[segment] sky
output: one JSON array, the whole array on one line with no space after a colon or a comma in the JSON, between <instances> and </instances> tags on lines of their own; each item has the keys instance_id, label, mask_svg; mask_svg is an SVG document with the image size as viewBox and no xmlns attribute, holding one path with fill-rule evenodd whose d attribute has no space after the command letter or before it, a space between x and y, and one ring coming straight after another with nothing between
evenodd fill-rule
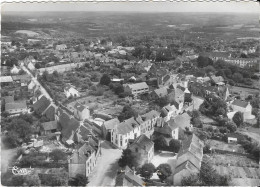
<instances>
[{"instance_id":1,"label":"sky","mask_svg":"<svg viewBox=\"0 0 260 187\"><path fill-rule=\"evenodd\" d=\"M259 3L250 1L228 2L182 2L189 0L184 0L181 2L176 2L176 0L172 2L136 2L124 1L126 2L100 2L96 3L92 2L66 2L52 3L44 1L46 3L4 3L1 8L2 8L2 12L9 11L101 11L140 12L224 12L247 13L260 13Z\"/></svg>"}]
</instances>

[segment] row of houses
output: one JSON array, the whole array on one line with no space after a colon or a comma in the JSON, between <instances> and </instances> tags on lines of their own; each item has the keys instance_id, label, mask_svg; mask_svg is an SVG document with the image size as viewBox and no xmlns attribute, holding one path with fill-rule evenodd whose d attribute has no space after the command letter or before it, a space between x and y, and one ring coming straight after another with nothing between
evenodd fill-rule
<instances>
[{"instance_id":1,"label":"row of houses","mask_svg":"<svg viewBox=\"0 0 260 187\"><path fill-rule=\"evenodd\" d=\"M215 61L220 60L218 59L222 60L226 61L226 62L231 64L236 65L242 68L247 66L250 67L251 67L256 64L259 63L259 59L255 58L233 58L231 57L231 53L225 52L212 52L204 55L209 57Z\"/></svg>"},{"instance_id":2,"label":"row of houses","mask_svg":"<svg viewBox=\"0 0 260 187\"><path fill-rule=\"evenodd\" d=\"M93 170L101 153L100 141L92 131L92 129L83 122L90 117L88 106L86 107L78 103L75 104L71 113L70 110L64 110L56 106L52 103L44 96L40 96L37 100L32 107L35 113L41 116L45 116L46 122L41 122L40 133L43 135L55 134L63 143L70 147L74 148L74 152L68 161L69 177L75 177L76 174L82 174L88 176Z\"/></svg>"}]
</instances>

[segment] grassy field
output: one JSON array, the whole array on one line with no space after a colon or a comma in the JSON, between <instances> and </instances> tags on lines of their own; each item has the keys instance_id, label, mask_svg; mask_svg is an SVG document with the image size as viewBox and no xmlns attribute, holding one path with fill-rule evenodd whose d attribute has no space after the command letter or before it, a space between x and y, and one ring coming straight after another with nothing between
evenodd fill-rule
<instances>
[{"instance_id":1,"label":"grassy field","mask_svg":"<svg viewBox=\"0 0 260 187\"><path fill-rule=\"evenodd\" d=\"M243 128L239 128L238 131L239 132L250 137L254 140L259 144L260 144L260 129L258 128L250 127L245 128L247 129Z\"/></svg>"},{"instance_id":2,"label":"grassy field","mask_svg":"<svg viewBox=\"0 0 260 187\"><path fill-rule=\"evenodd\" d=\"M232 93L236 93L240 94L241 98L243 99L247 97L249 95L254 95L260 92L258 91L260 90L247 88L242 87L232 86L231 90L230 88L231 92Z\"/></svg>"}]
</instances>

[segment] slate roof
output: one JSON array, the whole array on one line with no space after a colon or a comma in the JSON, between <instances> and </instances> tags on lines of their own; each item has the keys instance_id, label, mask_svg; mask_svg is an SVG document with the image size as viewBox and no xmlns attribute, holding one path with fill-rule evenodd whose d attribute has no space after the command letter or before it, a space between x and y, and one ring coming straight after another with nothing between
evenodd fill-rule
<instances>
[{"instance_id":1,"label":"slate roof","mask_svg":"<svg viewBox=\"0 0 260 187\"><path fill-rule=\"evenodd\" d=\"M233 101L232 104L233 105L240 106L238 107L246 108L248 104L249 103L244 101L237 99Z\"/></svg>"},{"instance_id":2,"label":"slate roof","mask_svg":"<svg viewBox=\"0 0 260 187\"><path fill-rule=\"evenodd\" d=\"M172 131L173 129L174 131L174 128L168 124L167 123L162 126L164 127L155 127L154 130L156 132L161 133L159 134L171 135Z\"/></svg>"},{"instance_id":3,"label":"slate roof","mask_svg":"<svg viewBox=\"0 0 260 187\"><path fill-rule=\"evenodd\" d=\"M54 121L55 119L55 117L56 107L55 107L52 105L50 105L44 112L43 114L51 121Z\"/></svg>"},{"instance_id":4,"label":"slate roof","mask_svg":"<svg viewBox=\"0 0 260 187\"><path fill-rule=\"evenodd\" d=\"M130 87L128 88L132 88L130 89L134 90L140 89L149 88L147 84L145 83L147 82L140 82L142 83L130 84L126 85Z\"/></svg>"},{"instance_id":5,"label":"slate roof","mask_svg":"<svg viewBox=\"0 0 260 187\"><path fill-rule=\"evenodd\" d=\"M182 144L182 146L178 153L178 158L185 154L193 155L194 156L200 161L201 161L203 154L203 144L201 140L194 134L191 135L187 138L189 139L184 140ZM188 156L188 159L193 160L195 159L190 158L193 156ZM199 164L193 163L194 165L198 165ZM189 154L190 153L192 154Z\"/></svg>"},{"instance_id":6,"label":"slate roof","mask_svg":"<svg viewBox=\"0 0 260 187\"><path fill-rule=\"evenodd\" d=\"M136 145L144 150L148 152L154 145L153 141L152 141L145 135L143 134L141 135L134 140L134 142L130 145L130 149L133 145Z\"/></svg>"},{"instance_id":7,"label":"slate roof","mask_svg":"<svg viewBox=\"0 0 260 187\"><path fill-rule=\"evenodd\" d=\"M43 96L33 104L33 107L34 111L35 111L40 114L42 114L47 108L50 104L50 101L44 96Z\"/></svg>"},{"instance_id":8,"label":"slate roof","mask_svg":"<svg viewBox=\"0 0 260 187\"><path fill-rule=\"evenodd\" d=\"M185 169L187 169L191 171L191 172L195 172L194 173L199 171L191 162L187 160L187 161L184 162L175 168L175 170L174 174L176 174Z\"/></svg>"},{"instance_id":9,"label":"slate roof","mask_svg":"<svg viewBox=\"0 0 260 187\"><path fill-rule=\"evenodd\" d=\"M134 129L136 129L134 128L140 125L135 121L134 117L133 117L131 118L130 118L122 122L116 127L118 135L119 134L125 134L130 132Z\"/></svg>"},{"instance_id":10,"label":"slate roof","mask_svg":"<svg viewBox=\"0 0 260 187\"><path fill-rule=\"evenodd\" d=\"M116 178L116 182L115 186L142 186L144 185L144 181L138 176L133 174L135 173L127 166L126 165L125 171L120 173L121 174L118 174Z\"/></svg>"},{"instance_id":11,"label":"slate roof","mask_svg":"<svg viewBox=\"0 0 260 187\"><path fill-rule=\"evenodd\" d=\"M51 130L53 130L57 129L58 125L57 126L57 121L51 121L47 122L41 123L42 128L46 131Z\"/></svg>"},{"instance_id":12,"label":"slate roof","mask_svg":"<svg viewBox=\"0 0 260 187\"><path fill-rule=\"evenodd\" d=\"M166 87L162 87L158 89L155 89L154 91L158 97L164 97L168 95L168 88Z\"/></svg>"},{"instance_id":13,"label":"slate roof","mask_svg":"<svg viewBox=\"0 0 260 187\"><path fill-rule=\"evenodd\" d=\"M184 94L184 90L186 89L182 90L181 91L180 87L177 87L175 90L175 98L176 98Z\"/></svg>"},{"instance_id":14,"label":"slate roof","mask_svg":"<svg viewBox=\"0 0 260 187\"><path fill-rule=\"evenodd\" d=\"M104 122L104 125L106 129L114 129L116 125L117 125L121 122L117 119L119 118L115 118Z\"/></svg>"},{"instance_id":15,"label":"slate roof","mask_svg":"<svg viewBox=\"0 0 260 187\"><path fill-rule=\"evenodd\" d=\"M154 110L151 110L151 111L147 113L142 115L142 119L143 117L145 121L152 119L153 119L160 116L160 113Z\"/></svg>"},{"instance_id":16,"label":"slate roof","mask_svg":"<svg viewBox=\"0 0 260 187\"><path fill-rule=\"evenodd\" d=\"M15 109L26 109L27 108L26 101L21 101L17 102L9 103L5 104L5 110L7 111Z\"/></svg>"},{"instance_id":17,"label":"slate roof","mask_svg":"<svg viewBox=\"0 0 260 187\"><path fill-rule=\"evenodd\" d=\"M74 108L81 112L86 108L81 104L77 102L76 103L74 106Z\"/></svg>"},{"instance_id":18,"label":"slate roof","mask_svg":"<svg viewBox=\"0 0 260 187\"><path fill-rule=\"evenodd\" d=\"M72 117L71 119L70 117L67 113L63 112L60 116L59 121L60 126L61 124L61 131L62 139L63 141L67 141L68 139L72 139L76 131L80 125L78 121L74 118Z\"/></svg>"},{"instance_id":19,"label":"slate roof","mask_svg":"<svg viewBox=\"0 0 260 187\"><path fill-rule=\"evenodd\" d=\"M91 153L95 152L95 149L88 143L83 144L77 151L75 151L70 159L70 163L77 164L86 164L86 162L91 154Z\"/></svg>"}]
</instances>

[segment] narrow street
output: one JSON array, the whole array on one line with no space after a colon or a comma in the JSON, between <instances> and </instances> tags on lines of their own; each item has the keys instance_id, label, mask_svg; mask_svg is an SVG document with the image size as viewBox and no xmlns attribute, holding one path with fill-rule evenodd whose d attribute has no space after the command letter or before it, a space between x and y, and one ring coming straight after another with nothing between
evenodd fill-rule
<instances>
[{"instance_id":1,"label":"narrow street","mask_svg":"<svg viewBox=\"0 0 260 187\"><path fill-rule=\"evenodd\" d=\"M88 176L90 183L89 181L88 186L114 186L117 173L117 171L119 167L117 163L119 158L121 157L122 151L118 149L113 148L108 141L103 141L101 144L101 157L98 158L96 167L95 168L89 177Z\"/></svg>"},{"instance_id":2,"label":"narrow street","mask_svg":"<svg viewBox=\"0 0 260 187\"><path fill-rule=\"evenodd\" d=\"M40 83L37 79L37 78L33 76L31 72L23 65L21 65L22 69L28 74L32 77L32 81L37 85L40 86L40 90L43 95L47 98L54 104L53 100L45 89Z\"/></svg>"}]
</instances>

